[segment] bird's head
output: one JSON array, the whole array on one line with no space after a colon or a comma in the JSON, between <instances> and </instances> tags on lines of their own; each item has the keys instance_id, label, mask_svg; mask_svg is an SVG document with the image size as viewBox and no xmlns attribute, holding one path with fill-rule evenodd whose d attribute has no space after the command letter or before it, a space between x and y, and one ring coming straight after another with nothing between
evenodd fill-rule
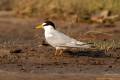
<instances>
[{"instance_id":1,"label":"bird's head","mask_svg":"<svg viewBox=\"0 0 120 80\"><path fill-rule=\"evenodd\" d=\"M55 26L53 22L51 21L45 21L45 22L36 26L36 29L41 29L42 28L47 29L47 28L51 29L55 29Z\"/></svg>"}]
</instances>

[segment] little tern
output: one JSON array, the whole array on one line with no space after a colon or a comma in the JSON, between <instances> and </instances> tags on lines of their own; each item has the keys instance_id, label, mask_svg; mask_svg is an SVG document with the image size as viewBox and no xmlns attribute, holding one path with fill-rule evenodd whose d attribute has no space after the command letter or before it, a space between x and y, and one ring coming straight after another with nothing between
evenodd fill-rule
<instances>
[{"instance_id":1,"label":"little tern","mask_svg":"<svg viewBox=\"0 0 120 80\"><path fill-rule=\"evenodd\" d=\"M72 38L57 30L56 29L55 24L51 21L45 21L45 22L37 26L36 25L36 29L38 29L43 28L45 32L44 35L45 33L45 38L48 43L56 49L55 54L56 55L62 55L64 49L71 48L90 48L91 46L89 44L82 42L76 40Z\"/></svg>"}]
</instances>

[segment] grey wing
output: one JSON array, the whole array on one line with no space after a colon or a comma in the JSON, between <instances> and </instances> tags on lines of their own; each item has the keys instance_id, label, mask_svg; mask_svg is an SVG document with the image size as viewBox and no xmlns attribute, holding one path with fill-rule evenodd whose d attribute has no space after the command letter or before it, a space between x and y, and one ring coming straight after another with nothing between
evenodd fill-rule
<instances>
[{"instance_id":1,"label":"grey wing","mask_svg":"<svg viewBox=\"0 0 120 80\"><path fill-rule=\"evenodd\" d=\"M65 34L58 31L53 32L55 33L51 33L53 34L52 41L55 43L52 43L56 46L67 47L87 47L85 48L89 47L86 43L78 41L66 35Z\"/></svg>"}]
</instances>

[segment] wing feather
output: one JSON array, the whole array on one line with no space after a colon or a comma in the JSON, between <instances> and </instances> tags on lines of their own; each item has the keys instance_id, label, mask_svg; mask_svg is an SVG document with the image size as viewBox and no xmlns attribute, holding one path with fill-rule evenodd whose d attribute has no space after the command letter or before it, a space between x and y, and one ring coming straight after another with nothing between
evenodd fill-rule
<instances>
[{"instance_id":1,"label":"wing feather","mask_svg":"<svg viewBox=\"0 0 120 80\"><path fill-rule=\"evenodd\" d=\"M61 47L59 46L64 47L81 47L86 48L91 47L89 45L83 42L78 41L66 35L65 34L58 31L54 30L54 32L50 33L54 36L47 38L48 43L55 47L57 46Z\"/></svg>"}]
</instances>

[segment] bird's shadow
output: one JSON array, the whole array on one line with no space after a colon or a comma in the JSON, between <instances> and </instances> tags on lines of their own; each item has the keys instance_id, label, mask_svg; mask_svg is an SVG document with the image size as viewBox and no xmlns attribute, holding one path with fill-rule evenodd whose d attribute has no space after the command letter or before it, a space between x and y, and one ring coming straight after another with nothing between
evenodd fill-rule
<instances>
[{"instance_id":1,"label":"bird's shadow","mask_svg":"<svg viewBox=\"0 0 120 80\"><path fill-rule=\"evenodd\" d=\"M78 51L79 50L75 51L71 49L72 50L69 49L64 51L65 53L66 54L73 57L78 57L82 56L95 57L99 58L110 57L108 54L107 56L104 50L86 50L80 51L82 50ZM50 46L51 45L47 44L44 40L42 44L42 45L46 46Z\"/></svg>"},{"instance_id":2,"label":"bird's shadow","mask_svg":"<svg viewBox=\"0 0 120 80\"><path fill-rule=\"evenodd\" d=\"M66 54L73 57L78 57L82 56L95 57L99 58L108 57L108 55L106 55L104 51L101 50L97 51L92 51L88 50L90 51L65 51Z\"/></svg>"}]
</instances>

